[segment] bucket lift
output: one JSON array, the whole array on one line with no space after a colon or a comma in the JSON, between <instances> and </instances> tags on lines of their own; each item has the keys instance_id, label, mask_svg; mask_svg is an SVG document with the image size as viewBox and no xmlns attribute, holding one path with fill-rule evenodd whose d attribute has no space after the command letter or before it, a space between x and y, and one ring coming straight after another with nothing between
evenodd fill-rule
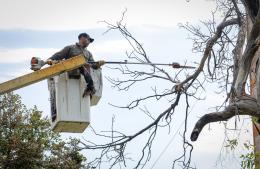
<instances>
[{"instance_id":1,"label":"bucket lift","mask_svg":"<svg viewBox=\"0 0 260 169\"><path fill-rule=\"evenodd\" d=\"M76 70L67 72L54 77L48 79L48 88L50 93L51 115L51 120L52 126L53 131L60 132L82 133L89 124L90 122L90 106L97 105L101 97L102 93L102 78L101 69L93 70L95 69L90 69L91 74L96 92L92 97L88 96L83 98L82 95L87 84L86 83L83 76Z\"/></svg>"},{"instance_id":2,"label":"bucket lift","mask_svg":"<svg viewBox=\"0 0 260 169\"><path fill-rule=\"evenodd\" d=\"M91 99L90 96L82 97L83 92L86 86L85 80L79 72L77 72L77 68L86 64L85 56L79 55L67 60L62 61L49 67L41 69L41 67L46 64L37 57L34 64L32 67L35 72L30 73L6 82L0 84L0 95L29 85L38 82L42 80L48 79L48 88L50 93L51 115L51 126L54 131L61 132L68 132L79 133L83 132L90 122L90 106L97 105L101 97L102 93L102 74L101 69L93 70L95 69L90 69L90 73L92 77L96 91L95 95L93 95Z\"/></svg>"}]
</instances>

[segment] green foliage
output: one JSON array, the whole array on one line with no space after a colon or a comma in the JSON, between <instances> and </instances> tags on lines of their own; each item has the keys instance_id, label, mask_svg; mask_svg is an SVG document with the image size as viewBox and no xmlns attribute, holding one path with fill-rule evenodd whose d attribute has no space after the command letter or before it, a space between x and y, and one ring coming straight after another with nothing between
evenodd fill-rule
<instances>
[{"instance_id":1,"label":"green foliage","mask_svg":"<svg viewBox=\"0 0 260 169\"><path fill-rule=\"evenodd\" d=\"M240 155L241 162L240 165L242 169L254 169L256 164L255 165L256 160L255 159L260 157L260 154L255 153L254 150L255 147L248 142L243 143L243 145L244 149L248 152ZM227 140L227 145L226 143L225 147L230 149L231 150L235 150L237 148L238 144L238 140L236 139L230 139L232 140Z\"/></svg>"},{"instance_id":2,"label":"green foliage","mask_svg":"<svg viewBox=\"0 0 260 169\"><path fill-rule=\"evenodd\" d=\"M86 160L84 156L80 154L77 148L78 140L72 139L66 142L61 139L59 134L52 132L50 128L50 124L48 118L42 118L42 112L35 107L31 109L27 109L26 106L21 103L21 99L19 95L9 94L0 96L0 168L19 169L19 168L23 169L46 168L50 169L63 168L81 168Z\"/></svg>"},{"instance_id":3,"label":"green foliage","mask_svg":"<svg viewBox=\"0 0 260 169\"><path fill-rule=\"evenodd\" d=\"M241 168L244 169L253 169L254 167L255 157L254 150L254 146L249 143L244 143L244 147L249 151L247 154L243 154L239 157L242 159L241 164Z\"/></svg>"}]
</instances>

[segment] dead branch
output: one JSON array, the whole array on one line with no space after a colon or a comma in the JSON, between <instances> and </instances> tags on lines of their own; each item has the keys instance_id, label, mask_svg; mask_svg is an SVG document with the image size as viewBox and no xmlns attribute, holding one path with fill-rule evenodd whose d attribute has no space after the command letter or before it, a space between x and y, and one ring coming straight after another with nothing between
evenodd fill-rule
<instances>
[{"instance_id":1,"label":"dead branch","mask_svg":"<svg viewBox=\"0 0 260 169\"><path fill-rule=\"evenodd\" d=\"M248 115L258 117L260 117L259 109L260 107L257 105L256 100L256 99L249 97L243 96L242 98L237 100L233 103L226 107L223 111L206 114L199 119L196 124L191 134L190 140L191 139L192 141L196 141L198 137L204 126L210 123L215 122L222 121L226 121L232 117L236 115Z\"/></svg>"}]
</instances>

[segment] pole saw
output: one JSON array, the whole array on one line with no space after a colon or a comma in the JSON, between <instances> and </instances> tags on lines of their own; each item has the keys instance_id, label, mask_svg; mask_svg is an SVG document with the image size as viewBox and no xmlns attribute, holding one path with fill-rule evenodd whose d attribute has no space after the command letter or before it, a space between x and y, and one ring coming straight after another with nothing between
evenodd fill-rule
<instances>
[{"instance_id":1,"label":"pole saw","mask_svg":"<svg viewBox=\"0 0 260 169\"><path fill-rule=\"evenodd\" d=\"M122 62L118 61L105 61L105 64L116 64L133 65L150 65L167 66L171 66L172 68L176 68L176 69L180 68L187 69L193 69L197 68L192 66L180 65L180 64L176 62L170 63L153 63L133 62L129 62L126 60ZM47 64L50 65L52 65L58 63L59 61L54 60L50 60L44 61L41 59L37 57L33 57L31 60L31 69L35 71L42 69L40 68ZM99 62L97 61L88 61L87 63L91 64L95 64Z\"/></svg>"},{"instance_id":2,"label":"pole saw","mask_svg":"<svg viewBox=\"0 0 260 169\"><path fill-rule=\"evenodd\" d=\"M123 64L128 65L126 64L133 65L151 65L166 66L172 66L173 68L177 68L192 69L197 68L192 66L180 65L180 64L176 62L170 63L172 64L162 63L151 63L147 62L149 63L137 62L129 62L126 60L122 62L114 61L105 61L105 64ZM94 61L89 61L88 63L93 64L98 63Z\"/></svg>"}]
</instances>

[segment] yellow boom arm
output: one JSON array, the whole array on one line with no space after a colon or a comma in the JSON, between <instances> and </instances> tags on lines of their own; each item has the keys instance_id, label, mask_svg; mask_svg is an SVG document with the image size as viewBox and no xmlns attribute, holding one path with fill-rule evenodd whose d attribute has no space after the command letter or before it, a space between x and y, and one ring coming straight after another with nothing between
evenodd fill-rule
<instances>
[{"instance_id":1,"label":"yellow boom arm","mask_svg":"<svg viewBox=\"0 0 260 169\"><path fill-rule=\"evenodd\" d=\"M67 60L62 61L56 64L46 68L30 73L14 79L8 81L0 84L0 95L29 85L40 81L46 79L50 78L59 74L75 69L87 63L84 56L80 55Z\"/></svg>"}]
</instances>

